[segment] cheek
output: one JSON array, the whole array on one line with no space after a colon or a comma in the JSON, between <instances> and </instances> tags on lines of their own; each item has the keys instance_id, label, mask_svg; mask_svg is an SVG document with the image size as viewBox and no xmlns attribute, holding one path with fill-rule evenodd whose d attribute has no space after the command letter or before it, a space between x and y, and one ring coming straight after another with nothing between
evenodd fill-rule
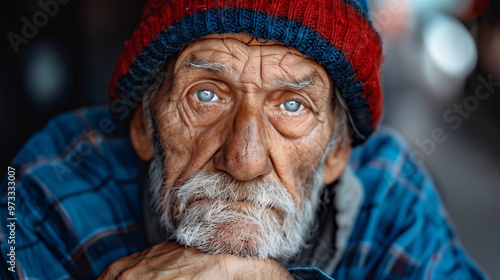
<instances>
[{"instance_id":1,"label":"cheek","mask_svg":"<svg viewBox=\"0 0 500 280\"><path fill-rule=\"evenodd\" d=\"M167 188L177 183L181 184L185 181L192 175L201 170L211 171L211 160L213 156L221 146L225 133L228 129L227 122L220 121L209 127L202 127L194 126L191 118L185 114L181 106L186 105L179 103L175 105L164 106L162 113L157 119L161 141L167 163L165 173Z\"/></svg>"},{"instance_id":2,"label":"cheek","mask_svg":"<svg viewBox=\"0 0 500 280\"><path fill-rule=\"evenodd\" d=\"M318 166L330 138L325 135L329 135L332 131L326 126L322 124L314 128L309 135L296 139L289 139L281 137L275 139L271 144L271 148L270 152L275 165L276 171L281 179L296 202L302 199L302 188L307 187L305 184L314 171Z\"/></svg>"},{"instance_id":3,"label":"cheek","mask_svg":"<svg viewBox=\"0 0 500 280\"><path fill-rule=\"evenodd\" d=\"M317 168L323 153L326 143L320 142L315 140L307 139L294 144L296 153L296 159L293 163L293 167L297 178L302 182L306 182L313 173L316 168Z\"/></svg>"},{"instance_id":4,"label":"cheek","mask_svg":"<svg viewBox=\"0 0 500 280\"><path fill-rule=\"evenodd\" d=\"M156 121L160 140L164 153L166 161L166 167L165 174L167 181L167 186L171 186L188 163L191 156L193 144L193 132L185 123L176 107L176 103L172 102L167 106L162 106L159 111L163 113L157 114Z\"/></svg>"}]
</instances>

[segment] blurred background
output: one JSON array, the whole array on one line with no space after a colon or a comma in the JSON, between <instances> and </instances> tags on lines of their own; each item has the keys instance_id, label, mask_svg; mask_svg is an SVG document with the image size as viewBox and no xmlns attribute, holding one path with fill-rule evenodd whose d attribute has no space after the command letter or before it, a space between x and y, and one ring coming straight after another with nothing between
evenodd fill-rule
<instances>
[{"instance_id":1,"label":"blurred background","mask_svg":"<svg viewBox=\"0 0 500 280\"><path fill-rule=\"evenodd\" d=\"M500 218L496 216L500 209L500 0L371 0L370 9L372 21L383 38L385 58L382 77L385 96L385 113L383 121L399 130L410 145L413 158L426 166L432 175L463 243L469 253L492 279L500 279ZM0 70L0 131L4 132L0 140L0 167L4 169L27 138L45 125L47 121L58 113L84 106L107 104L107 86L120 50L138 21L143 0L18 0L3 2L0 14L2 36Z\"/></svg>"}]
</instances>

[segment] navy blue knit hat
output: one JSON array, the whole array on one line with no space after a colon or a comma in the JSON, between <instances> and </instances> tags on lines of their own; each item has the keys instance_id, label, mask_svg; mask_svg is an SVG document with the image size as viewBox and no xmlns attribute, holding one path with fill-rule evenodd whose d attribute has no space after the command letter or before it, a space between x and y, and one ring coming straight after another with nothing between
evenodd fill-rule
<instances>
[{"instance_id":1,"label":"navy blue knit hat","mask_svg":"<svg viewBox=\"0 0 500 280\"><path fill-rule=\"evenodd\" d=\"M381 40L367 18L368 7L365 0L256 0L227 1L151 0L146 2L140 23L129 40L125 44L113 73L109 89L112 113L118 121L128 122L131 118L133 109L141 103L145 90L137 90L152 84L156 74L161 71L168 58L190 42L213 33L247 33L253 36L279 42L297 49L320 63L335 82L346 102L358 133L354 135L353 144L362 143L376 129L382 113L382 93L380 87L379 71L382 60Z\"/></svg>"}]
</instances>

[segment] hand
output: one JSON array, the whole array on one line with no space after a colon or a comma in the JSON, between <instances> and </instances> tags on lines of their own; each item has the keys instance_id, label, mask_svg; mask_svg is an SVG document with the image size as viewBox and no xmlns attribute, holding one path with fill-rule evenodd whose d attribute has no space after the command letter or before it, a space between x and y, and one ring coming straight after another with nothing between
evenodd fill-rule
<instances>
[{"instance_id":1,"label":"hand","mask_svg":"<svg viewBox=\"0 0 500 280\"><path fill-rule=\"evenodd\" d=\"M149 248L118 260L113 263L99 276L98 280L117 279L239 279L293 279L286 269L279 264L276 260L266 259L255 259L239 257L225 254L216 255L214 254L203 253L193 248L181 246L173 242L162 242Z\"/></svg>"}]
</instances>

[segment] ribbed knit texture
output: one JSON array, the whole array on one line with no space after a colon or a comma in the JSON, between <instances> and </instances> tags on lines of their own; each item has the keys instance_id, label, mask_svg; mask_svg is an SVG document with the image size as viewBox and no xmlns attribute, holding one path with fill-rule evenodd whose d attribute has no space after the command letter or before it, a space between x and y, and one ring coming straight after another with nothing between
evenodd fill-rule
<instances>
[{"instance_id":1,"label":"ribbed knit texture","mask_svg":"<svg viewBox=\"0 0 500 280\"><path fill-rule=\"evenodd\" d=\"M382 97L379 74L382 55L380 38L367 19L367 6L365 0L331 0L327 1L303 0L280 1L276 0L260 1L178 1L150 0L145 5L139 25L126 43L120 55L110 83L111 111L119 121L128 122L131 118L133 109L140 103L147 87L152 84L169 56L177 52L182 46L212 33L247 33L257 37L277 41L295 48L312 58L322 65L338 86L348 106L355 125L361 135L355 134L353 144L360 144L376 129L382 113Z\"/></svg>"}]
</instances>

